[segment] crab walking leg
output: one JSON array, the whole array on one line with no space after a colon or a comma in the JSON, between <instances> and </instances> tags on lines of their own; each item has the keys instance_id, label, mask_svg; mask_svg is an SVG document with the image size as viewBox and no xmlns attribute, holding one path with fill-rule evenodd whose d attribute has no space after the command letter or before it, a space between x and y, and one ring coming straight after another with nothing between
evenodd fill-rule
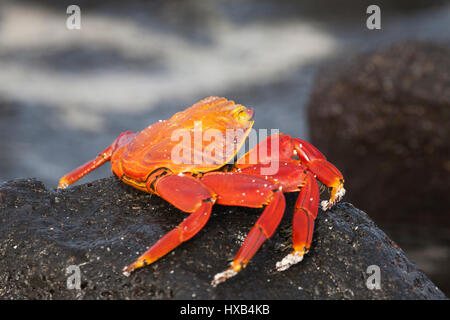
<instances>
[{"instance_id":1,"label":"crab walking leg","mask_svg":"<svg viewBox=\"0 0 450 320\"><path fill-rule=\"evenodd\" d=\"M293 147L290 136L286 135L279 134L275 134L268 137L259 143L251 149L244 155L236 161L236 166L241 169L258 164L274 162L278 162L284 160L288 160L292 158L293 154ZM272 149L277 148L279 149Z\"/></svg>"},{"instance_id":2,"label":"crab walking leg","mask_svg":"<svg viewBox=\"0 0 450 320\"><path fill-rule=\"evenodd\" d=\"M127 276L134 270L154 262L177 247L182 243L190 239L202 229L210 217L212 207L215 201L215 196L199 181L187 175L185 176L168 175L161 178L156 182L156 190L159 196L160 196L181 210L192 213L175 228L164 236L133 263L123 269L123 273Z\"/></svg>"},{"instance_id":3,"label":"crab walking leg","mask_svg":"<svg viewBox=\"0 0 450 320\"><path fill-rule=\"evenodd\" d=\"M85 163L64 176L60 179L58 184L58 188L66 188L71 184L75 182L84 176L102 165L108 161L109 161L112 155L112 146L110 146L100 153L97 157L92 160Z\"/></svg>"},{"instance_id":4,"label":"crab walking leg","mask_svg":"<svg viewBox=\"0 0 450 320\"><path fill-rule=\"evenodd\" d=\"M309 251L312 239L314 228L314 221L317 215L319 200L319 188L315 179L309 172L306 176L304 186L302 187L296 202L293 218L293 247L294 251L288 255L276 264L277 271L283 271L287 269L291 266L303 260L303 256Z\"/></svg>"},{"instance_id":5,"label":"crab walking leg","mask_svg":"<svg viewBox=\"0 0 450 320\"><path fill-rule=\"evenodd\" d=\"M329 209L345 195L345 190L343 186L344 180L342 175L338 169L334 165L327 161L323 154L313 146L307 142L297 138L292 138L294 149L298 155L301 162L306 165L311 172L322 182L327 186L332 188L331 193L331 198L327 201L322 201L321 206L324 211Z\"/></svg>"},{"instance_id":6,"label":"crab walking leg","mask_svg":"<svg viewBox=\"0 0 450 320\"><path fill-rule=\"evenodd\" d=\"M285 208L285 199L283 194L280 190L273 193L273 198L264 210L262 214L248 234L243 244L232 262L231 267L220 273L216 274L211 284L215 286L225 281L229 278L234 276L247 265L250 260L266 240L272 236L279 224L283 215Z\"/></svg>"},{"instance_id":7,"label":"crab walking leg","mask_svg":"<svg viewBox=\"0 0 450 320\"><path fill-rule=\"evenodd\" d=\"M211 284L215 286L238 273L241 269L246 267L247 264L265 241L272 236L280 222L285 210L285 199L283 194L279 185L272 183L262 178L233 172L227 173L212 173L206 174L200 180L217 193L217 204L232 205L251 207L260 207L267 205L260 217L250 231L239 251L235 257L230 268L216 275Z\"/></svg>"},{"instance_id":8,"label":"crab walking leg","mask_svg":"<svg viewBox=\"0 0 450 320\"><path fill-rule=\"evenodd\" d=\"M327 186L332 188L330 200L322 202L322 209L325 210L329 209L344 196L345 190L343 186L344 180L342 175L334 165L327 161L324 155L312 145L305 141L298 138L291 138L289 135L277 134L269 137L253 148L246 154L237 161L237 167L241 169L247 169L256 163L277 162L282 163L283 161L292 160L293 156L298 155L300 162L306 166L312 172ZM273 150L272 148L274 139L278 139L278 143L274 144L278 146L278 150Z\"/></svg>"},{"instance_id":9,"label":"crab walking leg","mask_svg":"<svg viewBox=\"0 0 450 320\"><path fill-rule=\"evenodd\" d=\"M58 184L58 188L65 188L80 179L87 174L96 169L111 159L113 152L119 147L121 147L128 143L131 137L134 137L134 132L128 131L123 133L108 147L100 153L99 153L97 157L89 161L75 169L69 173L65 175L60 179Z\"/></svg>"},{"instance_id":10,"label":"crab walking leg","mask_svg":"<svg viewBox=\"0 0 450 320\"><path fill-rule=\"evenodd\" d=\"M201 230L209 218L213 204L212 202L202 202L201 206L196 211L192 213L178 226L164 236L142 255L133 263L123 269L123 275L129 276L132 271L138 268L145 266L154 262L177 247L177 246L191 238Z\"/></svg>"}]
</instances>

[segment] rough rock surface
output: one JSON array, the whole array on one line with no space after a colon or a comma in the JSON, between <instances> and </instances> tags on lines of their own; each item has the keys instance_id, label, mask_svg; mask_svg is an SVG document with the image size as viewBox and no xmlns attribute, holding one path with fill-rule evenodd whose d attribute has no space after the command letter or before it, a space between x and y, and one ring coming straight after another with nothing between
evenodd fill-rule
<instances>
[{"instance_id":1,"label":"rough rock surface","mask_svg":"<svg viewBox=\"0 0 450 320\"><path fill-rule=\"evenodd\" d=\"M306 299L445 299L446 297L364 213L348 203L341 203L331 211L319 213L311 252L301 263L282 273L274 272L275 263L285 255L290 242L289 229L295 197L294 193L288 196L286 215L275 235L263 246L243 272L215 288L209 286L214 274L223 270L237 251L244 236L255 221L260 210L237 207L215 206L210 221L199 234L156 263L135 272L129 277L122 276L121 269L182 220L185 214L159 198L131 188L113 177L59 191L49 191L37 180L15 180L0 185L0 298L51 299ZM81 272L81 290L69 290L66 286L66 267L79 264ZM366 287L367 269L371 265L378 265L381 270L381 290L370 290Z\"/></svg>"},{"instance_id":2,"label":"rough rock surface","mask_svg":"<svg viewBox=\"0 0 450 320\"><path fill-rule=\"evenodd\" d=\"M333 76L327 67L319 78L310 101L309 110L311 141L347 174L347 187L353 191L348 196L366 208L376 211L387 209L386 215L390 215L389 208L406 208L415 210L438 209L450 205L450 200L447 196L448 186L442 178L450 172L450 163L447 156L450 152L450 128L448 124L450 117L450 48L431 44L410 42L358 57L351 64L339 68ZM449 222L450 216L442 211L442 218ZM404 201L393 201L400 198L399 191Z\"/></svg>"},{"instance_id":3,"label":"rough rock surface","mask_svg":"<svg viewBox=\"0 0 450 320\"><path fill-rule=\"evenodd\" d=\"M450 46L419 42L407 42L361 56L342 66L330 66L322 71L315 86L309 105L309 115L311 142L321 150L344 174L348 191L346 199L362 209L370 209L371 217L407 252L415 252L414 259L444 291L450 292L450 279L447 274L450 261L450 199L448 195L448 177L450 173L450 140Z\"/></svg>"}]
</instances>

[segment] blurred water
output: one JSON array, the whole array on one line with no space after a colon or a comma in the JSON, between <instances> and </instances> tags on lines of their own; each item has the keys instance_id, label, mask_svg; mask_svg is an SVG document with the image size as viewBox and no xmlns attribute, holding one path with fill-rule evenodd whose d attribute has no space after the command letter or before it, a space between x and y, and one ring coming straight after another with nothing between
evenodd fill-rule
<instances>
[{"instance_id":1,"label":"blurred water","mask_svg":"<svg viewBox=\"0 0 450 320\"><path fill-rule=\"evenodd\" d=\"M382 31L369 31L366 27L364 6L359 12L331 18L327 10L292 6L292 2L282 2L279 6L268 0L255 7L255 1L245 1L240 6L226 1L188 2L169 1L162 4L135 2L124 5L119 2L92 8L82 6L82 30L70 32L65 26L65 4L49 1L51 6L38 5L36 1L1 1L0 6L0 122L3 139L0 143L0 181L22 177L36 177L54 188L59 176L92 157L110 143L123 130L139 130L156 121L164 118L204 97L211 95L225 96L256 110L256 128L277 128L286 133L307 139L307 126L304 115L304 109L316 71L325 61L339 57L345 60L359 51L405 39L431 39L449 42L450 35L446 30L450 24L450 5L404 14L398 12L383 12ZM107 174L107 168L86 177L85 182Z\"/></svg>"}]
</instances>

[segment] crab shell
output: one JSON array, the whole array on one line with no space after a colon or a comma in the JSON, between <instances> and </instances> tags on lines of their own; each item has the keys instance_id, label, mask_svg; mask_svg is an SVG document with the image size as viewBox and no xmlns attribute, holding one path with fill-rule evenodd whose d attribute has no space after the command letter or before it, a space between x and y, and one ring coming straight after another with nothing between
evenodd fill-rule
<instances>
[{"instance_id":1,"label":"crab shell","mask_svg":"<svg viewBox=\"0 0 450 320\"><path fill-rule=\"evenodd\" d=\"M196 173L214 171L232 160L245 141L254 123L251 119L253 115L253 110L223 98L210 97L200 101L189 108L174 115L168 120L160 121L148 127L137 134L132 142L115 152L111 160L114 172L125 181L133 185L145 183L151 173L161 168L165 168L176 174L185 172ZM178 163L174 162L172 156L176 146L181 144L180 138L184 138L183 143L187 141L191 151L180 156L185 160ZM199 136L202 140L204 134L213 133L215 138L222 136L221 140L212 138L212 142L195 141ZM212 158L206 148L223 151L214 153ZM196 155L202 156L202 161L194 161Z\"/></svg>"}]
</instances>

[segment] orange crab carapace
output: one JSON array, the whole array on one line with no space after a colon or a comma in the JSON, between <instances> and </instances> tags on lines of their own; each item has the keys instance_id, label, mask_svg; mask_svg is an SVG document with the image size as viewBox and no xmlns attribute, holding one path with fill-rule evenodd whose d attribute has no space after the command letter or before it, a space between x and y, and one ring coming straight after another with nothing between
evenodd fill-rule
<instances>
[{"instance_id":1,"label":"orange crab carapace","mask_svg":"<svg viewBox=\"0 0 450 320\"><path fill-rule=\"evenodd\" d=\"M111 162L112 172L124 182L143 191L158 195L179 209L190 214L178 226L164 236L133 263L123 269L123 274L128 275L134 270L154 262L199 232L209 219L214 204L260 208L264 207L263 212L249 233L229 268L215 275L212 284L214 286L237 274L248 262L266 240L272 236L280 222L285 210L285 192L299 192L293 215L293 251L276 264L276 270L282 271L301 261L310 248L315 220L319 204L319 189L316 178L331 189L331 198L321 203L323 211L331 208L345 193L342 174L312 145L300 139L281 134L269 136L240 158L233 162L237 152L243 145L253 125L253 110L223 98L210 97L202 100L185 110L177 113L168 120L158 122L137 133L129 131L123 133L108 147L95 158L62 177L59 182L58 188L65 188L107 161ZM209 145L193 143L192 154L202 154L201 161L173 161L173 148L180 145L173 139L175 132L193 132L200 122L203 131L212 130L227 137L229 128L243 133L232 139L215 139ZM277 169L273 174L262 174L264 168L275 163ZM278 139L275 150L271 150L273 139ZM223 152L210 153L212 147Z\"/></svg>"}]
</instances>

